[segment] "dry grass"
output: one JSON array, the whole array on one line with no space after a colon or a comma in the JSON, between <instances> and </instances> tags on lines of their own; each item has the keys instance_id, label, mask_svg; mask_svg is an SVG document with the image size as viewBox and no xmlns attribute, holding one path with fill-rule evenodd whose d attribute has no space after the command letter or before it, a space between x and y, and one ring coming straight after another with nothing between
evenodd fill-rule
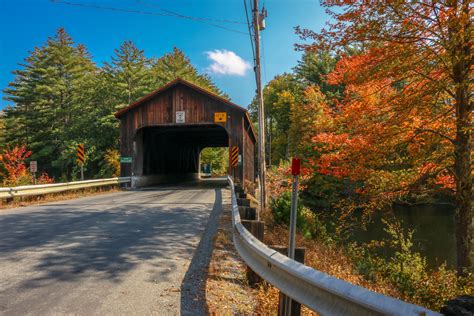
<instances>
[{"instance_id":1,"label":"dry grass","mask_svg":"<svg viewBox=\"0 0 474 316\"><path fill-rule=\"evenodd\" d=\"M223 212L219 221L219 225L217 233L215 237L215 242L211 260L209 267L209 272L206 284L206 298L210 315L245 315L254 314L255 299L256 291L250 288L246 279L246 266L240 258L233 245L232 236L232 224L230 204L230 190L223 190Z\"/></svg>"},{"instance_id":2,"label":"dry grass","mask_svg":"<svg viewBox=\"0 0 474 316\"><path fill-rule=\"evenodd\" d=\"M101 187L81 189L50 194L15 198L13 201L7 203L5 200L1 200L0 209L6 209L22 207L36 205L53 202L74 199L88 196L92 196L107 193L118 192L122 190L117 186L107 186L105 187Z\"/></svg>"},{"instance_id":3,"label":"dry grass","mask_svg":"<svg viewBox=\"0 0 474 316\"><path fill-rule=\"evenodd\" d=\"M395 297L401 296L390 284L378 283L373 283L365 279L354 271L353 272L351 260L346 256L342 250L320 244L317 240L310 240L304 239L299 233L297 236L297 247L306 247L305 256L305 264L318 270L353 284L361 286L376 292ZM258 290L256 310L257 314L262 314L275 313L278 308L278 290L270 285L264 284ZM264 242L268 245L284 245L288 244L288 228L274 224L270 212L266 212L261 216L266 223ZM304 307L302 309L302 315L318 315Z\"/></svg>"}]
</instances>

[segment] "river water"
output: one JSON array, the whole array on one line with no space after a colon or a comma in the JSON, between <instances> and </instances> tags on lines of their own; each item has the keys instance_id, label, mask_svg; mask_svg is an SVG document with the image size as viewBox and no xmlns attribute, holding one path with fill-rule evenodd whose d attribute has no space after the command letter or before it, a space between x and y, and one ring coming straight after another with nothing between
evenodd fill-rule
<instances>
[{"instance_id":1,"label":"river water","mask_svg":"<svg viewBox=\"0 0 474 316\"><path fill-rule=\"evenodd\" d=\"M454 205L444 204L425 204L421 205L407 206L395 205L393 208L394 216L401 221L402 227L415 230L413 235L414 249L426 257L429 267L436 267L446 262L448 267L455 268L456 264L455 229L455 221L454 217L455 209ZM368 230L359 230L354 233L354 241L360 241L381 240L387 238L388 234L383 230L384 226L381 220L382 214L374 217L374 222L368 226Z\"/></svg>"}]
</instances>

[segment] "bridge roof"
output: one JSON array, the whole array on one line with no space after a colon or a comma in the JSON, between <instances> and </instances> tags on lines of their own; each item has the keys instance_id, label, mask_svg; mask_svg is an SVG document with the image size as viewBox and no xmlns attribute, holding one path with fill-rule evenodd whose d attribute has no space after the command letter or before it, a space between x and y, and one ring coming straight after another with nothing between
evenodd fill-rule
<instances>
[{"instance_id":1,"label":"bridge roof","mask_svg":"<svg viewBox=\"0 0 474 316\"><path fill-rule=\"evenodd\" d=\"M136 101L125 107L117 111L114 115L117 118L119 118L126 113L133 109L139 107L147 101L151 99L161 93L175 86L180 84L188 87L209 97L225 104L241 111L242 111L249 125L254 138L256 140L256 133L252 124L248 111L244 108L218 95L200 87L190 82L178 77L175 80L171 81L152 92Z\"/></svg>"}]
</instances>

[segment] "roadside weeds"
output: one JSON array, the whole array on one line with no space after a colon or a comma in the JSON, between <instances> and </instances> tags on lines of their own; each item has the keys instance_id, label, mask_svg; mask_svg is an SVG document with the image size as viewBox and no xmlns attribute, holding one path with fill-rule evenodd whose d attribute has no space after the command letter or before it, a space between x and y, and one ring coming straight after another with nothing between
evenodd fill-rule
<instances>
[{"instance_id":1,"label":"roadside weeds","mask_svg":"<svg viewBox=\"0 0 474 316\"><path fill-rule=\"evenodd\" d=\"M343 250L321 244L316 240L310 240L306 239L299 233L296 234L296 243L297 247L305 247L305 265L306 265L352 284L361 286L376 292L398 298L399 294L394 287L389 284L379 283L376 284L367 280L361 275L356 273L349 258L345 255ZM266 223L264 241L268 245L288 245L288 228L281 225L276 225L273 220L271 212L269 209L261 216ZM259 289L257 296L256 314L266 314L278 310L278 296L279 290L268 284L264 283ZM301 315L319 315L302 305Z\"/></svg>"},{"instance_id":2,"label":"roadside weeds","mask_svg":"<svg viewBox=\"0 0 474 316\"><path fill-rule=\"evenodd\" d=\"M62 192L43 195L39 195L22 197L17 197L11 202L5 202L5 200L0 200L0 210L7 209L23 207L53 202L68 200L84 197L97 195L101 194L118 192L122 191L119 187L114 185L114 186L99 187L73 190Z\"/></svg>"}]
</instances>

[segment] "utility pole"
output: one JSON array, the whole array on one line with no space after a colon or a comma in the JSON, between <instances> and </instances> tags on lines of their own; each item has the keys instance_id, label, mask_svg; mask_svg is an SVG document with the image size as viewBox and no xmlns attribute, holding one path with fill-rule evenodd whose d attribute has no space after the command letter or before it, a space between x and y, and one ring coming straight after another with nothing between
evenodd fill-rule
<instances>
[{"instance_id":1,"label":"utility pole","mask_svg":"<svg viewBox=\"0 0 474 316\"><path fill-rule=\"evenodd\" d=\"M258 0L254 0L253 9L253 22L255 41L255 69L258 104L258 118L259 132L258 153L258 157L260 193L260 210L264 210L266 203L266 183L265 178L266 174L265 157L265 121L263 97L261 78L260 46L260 29L263 25L264 21L264 11L260 16L258 5ZM260 211L258 215L258 221L260 216Z\"/></svg>"}]
</instances>

